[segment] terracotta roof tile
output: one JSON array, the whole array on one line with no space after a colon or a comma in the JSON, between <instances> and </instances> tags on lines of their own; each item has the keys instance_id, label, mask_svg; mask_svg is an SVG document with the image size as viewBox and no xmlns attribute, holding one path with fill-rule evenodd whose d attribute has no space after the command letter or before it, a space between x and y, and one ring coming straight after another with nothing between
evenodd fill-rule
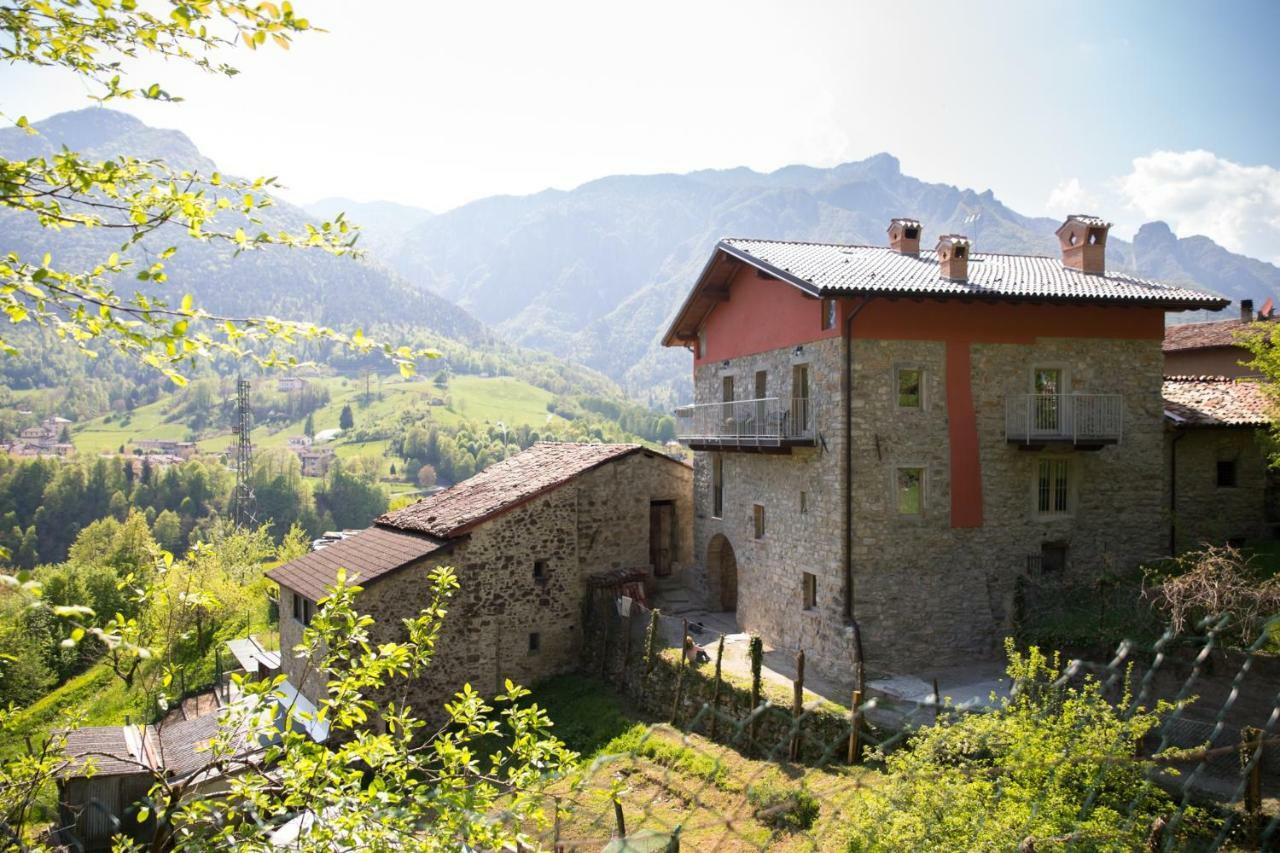
<instances>
[{"instance_id":1,"label":"terracotta roof tile","mask_svg":"<svg viewBox=\"0 0 1280 853\"><path fill-rule=\"evenodd\" d=\"M1253 325L1237 319L1219 321L1171 325L1166 328L1163 344L1163 348L1166 352L1220 347L1239 346L1241 337L1248 337L1246 331Z\"/></svg>"},{"instance_id":2,"label":"terracotta roof tile","mask_svg":"<svg viewBox=\"0 0 1280 853\"><path fill-rule=\"evenodd\" d=\"M717 248L754 264L770 268L816 292L834 295L873 293L1007 299L1011 298L1152 305L1175 309L1226 307L1228 300L1211 292L1148 280L1115 271L1096 276L1065 267L1057 257L973 253L969 258L967 281L955 281L941 277L935 251L921 251L918 256L900 254L887 247L795 242L731 238L722 240Z\"/></svg>"},{"instance_id":3,"label":"terracotta roof tile","mask_svg":"<svg viewBox=\"0 0 1280 853\"><path fill-rule=\"evenodd\" d=\"M1163 389L1165 416L1178 426L1267 426L1271 421L1269 415L1273 405L1260 383L1217 376L1173 376L1164 378Z\"/></svg>"},{"instance_id":4,"label":"terracotta roof tile","mask_svg":"<svg viewBox=\"0 0 1280 853\"><path fill-rule=\"evenodd\" d=\"M503 461L492 465L471 478L398 511L386 514L375 520L378 525L419 532L442 538L457 536L476 524L563 484L585 471L643 449L640 445L628 444L544 443L535 445Z\"/></svg>"},{"instance_id":5,"label":"terracotta roof tile","mask_svg":"<svg viewBox=\"0 0 1280 853\"><path fill-rule=\"evenodd\" d=\"M268 577L314 601L324 598L336 580L338 568L346 568L349 577L355 574L362 585L447 547L446 543L413 532L377 527L371 527L359 533L307 554L267 572Z\"/></svg>"}]
</instances>

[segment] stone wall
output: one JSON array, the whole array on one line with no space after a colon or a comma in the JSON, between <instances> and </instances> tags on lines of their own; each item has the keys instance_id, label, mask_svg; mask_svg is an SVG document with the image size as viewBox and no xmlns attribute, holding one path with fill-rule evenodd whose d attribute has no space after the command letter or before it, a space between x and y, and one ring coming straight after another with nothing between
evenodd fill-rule
<instances>
[{"instance_id":1,"label":"stone wall","mask_svg":"<svg viewBox=\"0 0 1280 853\"><path fill-rule=\"evenodd\" d=\"M893 365L907 361L923 363L932 390L946 383L941 344L935 342L857 341L854 348L854 600L871 668L926 667L997 656L1001 637L1011 628L1015 579L1029 569L1028 557L1038 558L1045 542L1066 546L1066 577L1079 582L1111 568L1130 566L1162 554L1163 504L1161 353L1159 340L1065 339L1040 338L1031 344L971 344L971 386L977 426L983 507L982 527L953 529L950 522L949 446L946 403L904 416L892 399ZM1005 397L1030 392L1033 366L1058 366L1065 369L1069 392L1122 394L1126 409L1121 443L1095 451L1066 450L1029 452L1005 440ZM1035 492L1039 462L1046 457L1066 459L1070 467L1070 513L1043 517L1036 511ZM919 517L899 515L894 505L891 477L895 465L920 465L926 468L925 507Z\"/></svg>"},{"instance_id":2,"label":"stone wall","mask_svg":"<svg viewBox=\"0 0 1280 853\"><path fill-rule=\"evenodd\" d=\"M1260 433L1250 428L1206 427L1167 431L1166 436L1166 467L1171 470L1171 454L1177 453L1175 524L1177 549L1182 550L1205 542L1219 544L1231 540L1255 540L1266 536L1268 527L1266 513L1267 463ZM1232 487L1218 486L1217 465L1218 461L1235 461L1236 485ZM1166 477L1166 488L1173 486Z\"/></svg>"},{"instance_id":3,"label":"stone wall","mask_svg":"<svg viewBox=\"0 0 1280 853\"><path fill-rule=\"evenodd\" d=\"M613 568L647 567L649 558L649 501L669 500L676 506L676 530L690 530L692 472L688 466L650 452L632 454L579 476L568 483L482 523L448 553L390 573L369 584L357 599L357 608L377 620L371 636L375 643L403 639L402 620L416 615L429 599L428 572L439 564L454 567L461 586L450 601L433 662L422 679L407 686L407 699L421 717L438 720L443 705L466 683L487 696L502 690L506 679L525 685L576 668L581 654L582 612L588 574ZM292 618L292 592L282 588L281 648L289 648L300 640L300 627ZM285 669L294 683L304 663L286 655ZM689 561L689 534L682 534L677 543L678 558ZM534 562L546 563L542 578L534 578ZM303 692L314 700L317 686L309 682ZM537 634L537 650L530 647L533 634Z\"/></svg>"},{"instance_id":4,"label":"stone wall","mask_svg":"<svg viewBox=\"0 0 1280 853\"><path fill-rule=\"evenodd\" d=\"M713 542L731 547L737 566L737 617L743 629L767 637L773 645L806 649L818 671L833 675L849 671L852 647L845 631L841 537L844 523L842 496L844 439L841 378L842 339L806 343L798 355L791 347L730 360L727 368L721 363L701 365L695 371L695 391L698 402L721 401L723 376L734 375L736 399L753 399L755 371L768 371L768 395L791 398L794 365L808 364L810 403L818 440L816 448L793 448L789 454L741 452L695 453L695 549L701 568L690 585L708 609L719 610L722 580L713 552ZM717 454L721 460L724 489L723 514L719 519L712 515L712 465ZM806 610L803 599L803 573L816 576L816 607ZM757 503L765 509L765 534L755 539L753 508Z\"/></svg>"},{"instance_id":5,"label":"stone wall","mask_svg":"<svg viewBox=\"0 0 1280 853\"><path fill-rule=\"evenodd\" d=\"M1014 579L1035 566L1045 543L1066 546L1066 575L1080 582L1107 569L1129 566L1164 553L1165 520L1160 341L1156 339L1039 338L1030 343L968 343L983 504L983 524L975 528L952 527L946 343L939 340L855 340L853 347L853 610L861 631L868 666L873 673L994 658L1013 619ZM793 362L807 360L819 439L816 447L781 455L723 451L724 517L711 517L713 452L695 454L695 549L702 563L692 584L709 608L718 609L718 566L707 556L722 534L737 559L739 623L777 647L804 648L818 673L848 676L853 658L842 602L843 469L842 340L807 343L798 357L790 347L699 366L695 371L696 402L719 402L724 375L733 374L738 399L753 397L755 370L769 371L769 395L788 396ZM1005 440L1005 396L1030 393L1032 366L1063 367L1070 392L1123 394L1125 418L1122 442L1093 451L1062 448L1030 452ZM1071 512L1043 518L1034 505L1037 474L1042 458L1062 458L1070 464ZM925 503L918 517L897 513L893 478L898 465L925 469ZM897 406L895 368L906 366L923 369L924 401L920 410ZM817 608L803 609L802 573L817 575ZM766 508L766 536L753 537L752 513L755 503ZM804 491L807 512L800 512L800 492Z\"/></svg>"}]
</instances>

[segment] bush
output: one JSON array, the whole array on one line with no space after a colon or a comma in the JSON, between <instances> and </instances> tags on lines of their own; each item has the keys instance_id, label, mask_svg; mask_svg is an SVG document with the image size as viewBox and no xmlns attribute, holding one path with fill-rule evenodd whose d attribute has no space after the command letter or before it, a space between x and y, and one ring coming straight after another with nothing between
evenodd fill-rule
<instances>
[{"instance_id":1,"label":"bush","mask_svg":"<svg viewBox=\"0 0 1280 853\"><path fill-rule=\"evenodd\" d=\"M772 777L750 786L747 790L747 800L754 808L755 817L764 824L776 830L791 832L806 830L812 827L820 811L818 800L807 789L802 782L790 786L777 777Z\"/></svg>"},{"instance_id":2,"label":"bush","mask_svg":"<svg viewBox=\"0 0 1280 853\"><path fill-rule=\"evenodd\" d=\"M1146 593L1157 608L1169 617L1172 630L1179 634L1208 627L1222 620L1221 636L1228 642L1246 648L1259 640L1268 623L1280 610L1280 576L1264 579L1250 558L1231 546L1209 547L1179 556L1165 571L1152 571L1148 576L1149 587Z\"/></svg>"},{"instance_id":3,"label":"bush","mask_svg":"<svg viewBox=\"0 0 1280 853\"><path fill-rule=\"evenodd\" d=\"M849 809L850 851L1012 849L1028 839L1035 846L1069 837L1081 850L1142 850L1156 819L1173 811L1169 798L1148 778L1153 763L1137 756L1140 742L1174 706L1162 702L1153 712L1129 708L1132 699L1126 695L1115 708L1104 698L1101 684L1089 677L1075 686L1059 681L1059 667L1033 647L1024 656L1008 644L1009 673L1014 685L1013 694L990 713L966 715L954 723L924 728L911 737L906 747L886 756L887 781L866 791Z\"/></svg>"}]
</instances>

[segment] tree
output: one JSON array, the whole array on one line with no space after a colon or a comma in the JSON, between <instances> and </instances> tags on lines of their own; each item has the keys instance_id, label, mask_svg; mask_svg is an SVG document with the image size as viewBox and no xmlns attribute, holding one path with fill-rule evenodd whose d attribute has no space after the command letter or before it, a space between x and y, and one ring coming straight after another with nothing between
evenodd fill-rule
<instances>
[{"instance_id":1,"label":"tree","mask_svg":"<svg viewBox=\"0 0 1280 853\"><path fill-rule=\"evenodd\" d=\"M339 427L344 431L348 431L354 427L354 418L352 410L349 404L345 404L341 411L339 419Z\"/></svg>"},{"instance_id":2,"label":"tree","mask_svg":"<svg viewBox=\"0 0 1280 853\"><path fill-rule=\"evenodd\" d=\"M424 489L431 489L436 485L437 479L436 470L430 465L424 465L418 470L417 477L417 481L420 487Z\"/></svg>"},{"instance_id":3,"label":"tree","mask_svg":"<svg viewBox=\"0 0 1280 853\"><path fill-rule=\"evenodd\" d=\"M314 413L308 413L305 420L303 430L304 434L310 439L314 440L315 432Z\"/></svg>"},{"instance_id":4,"label":"tree","mask_svg":"<svg viewBox=\"0 0 1280 853\"><path fill-rule=\"evenodd\" d=\"M0 258L0 308L14 324L28 323L56 328L58 336L89 352L101 341L186 384L179 368L192 359L219 353L269 366L296 363L296 357L281 357L276 346L298 340L329 340L358 352L381 351L409 376L421 351L378 344L359 333L348 335L317 325L265 318L218 317L195 305L188 294L177 304L114 283L128 273L141 282L160 284L166 280L165 262L177 252L176 245L141 247L146 237L183 233L190 240L223 242L239 252L274 246L317 249L341 256L353 252L356 234L342 216L289 233L261 228L260 211L271 206L275 179L242 180L177 168L124 153L96 161L65 148L56 154L11 160L0 156L0 206L54 232L78 228L100 229L120 237L119 249L93 262L69 266L49 253L41 259L23 258L14 251ZM216 59L221 51L242 45L253 51L270 41L283 48L312 26L287 3L228 1L140 4L133 0L5 0L0 6L0 32L6 62L67 71L82 78L99 104L118 99L181 100L157 83L132 85L128 78L131 63L141 55L158 56L216 74L233 76L237 69ZM31 135L39 133L25 116L5 118ZM11 336L0 337L0 353L18 352Z\"/></svg>"},{"instance_id":5,"label":"tree","mask_svg":"<svg viewBox=\"0 0 1280 853\"><path fill-rule=\"evenodd\" d=\"M180 556L182 533L181 521L178 515L171 510L166 509L158 514L152 528L152 534L158 544L166 550Z\"/></svg>"}]
</instances>

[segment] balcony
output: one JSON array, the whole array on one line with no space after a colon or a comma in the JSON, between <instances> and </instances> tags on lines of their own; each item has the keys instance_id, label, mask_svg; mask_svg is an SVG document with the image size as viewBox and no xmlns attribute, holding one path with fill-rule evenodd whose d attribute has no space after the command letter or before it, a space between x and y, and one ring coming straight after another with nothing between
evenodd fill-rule
<instances>
[{"instance_id":1,"label":"balcony","mask_svg":"<svg viewBox=\"0 0 1280 853\"><path fill-rule=\"evenodd\" d=\"M1078 394L1042 395L1026 394L1006 397L1005 428L1007 441L1029 449L1039 449L1049 444L1068 444L1079 449L1099 449L1106 445L1119 443L1122 437L1125 410L1123 396L1116 394Z\"/></svg>"},{"instance_id":2,"label":"balcony","mask_svg":"<svg viewBox=\"0 0 1280 853\"><path fill-rule=\"evenodd\" d=\"M813 446L816 442L812 400L808 398L765 398L684 406L676 410L677 440L695 450L738 450L768 452L790 452L790 448L798 446Z\"/></svg>"}]
</instances>

